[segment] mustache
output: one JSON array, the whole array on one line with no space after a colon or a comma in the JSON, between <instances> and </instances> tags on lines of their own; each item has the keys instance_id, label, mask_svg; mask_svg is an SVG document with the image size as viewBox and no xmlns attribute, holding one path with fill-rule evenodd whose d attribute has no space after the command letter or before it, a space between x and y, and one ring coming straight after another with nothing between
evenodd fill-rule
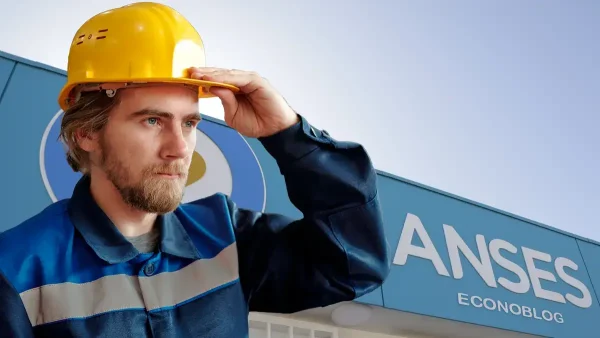
<instances>
[{"instance_id":1,"label":"mustache","mask_svg":"<svg viewBox=\"0 0 600 338\"><path fill-rule=\"evenodd\" d=\"M152 174L167 174L172 175L187 176L187 169L185 165L180 163L173 163L171 164L164 164L153 166L147 169L147 173Z\"/></svg>"}]
</instances>

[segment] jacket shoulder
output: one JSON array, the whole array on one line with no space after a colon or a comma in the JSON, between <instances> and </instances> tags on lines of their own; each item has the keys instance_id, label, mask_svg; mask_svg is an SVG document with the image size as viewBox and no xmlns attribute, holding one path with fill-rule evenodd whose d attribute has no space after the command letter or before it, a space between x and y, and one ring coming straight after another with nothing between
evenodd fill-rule
<instances>
[{"instance_id":1,"label":"jacket shoulder","mask_svg":"<svg viewBox=\"0 0 600 338\"><path fill-rule=\"evenodd\" d=\"M36 260L52 259L58 256L56 251L63 247L66 240L72 237L73 228L66 226L70 222L68 216L67 209L68 199L56 202L50 205L37 214L33 216L12 228L0 233L0 269L9 280L13 280L21 271L23 266L32 259Z\"/></svg>"},{"instance_id":2,"label":"jacket shoulder","mask_svg":"<svg viewBox=\"0 0 600 338\"><path fill-rule=\"evenodd\" d=\"M14 252L18 247L36 246L42 241L46 240L50 236L55 235L60 229L59 225L68 217L67 210L67 206L68 200L63 200L51 204L40 212L12 228L0 233L0 255L4 255L8 252Z\"/></svg>"}]
</instances>

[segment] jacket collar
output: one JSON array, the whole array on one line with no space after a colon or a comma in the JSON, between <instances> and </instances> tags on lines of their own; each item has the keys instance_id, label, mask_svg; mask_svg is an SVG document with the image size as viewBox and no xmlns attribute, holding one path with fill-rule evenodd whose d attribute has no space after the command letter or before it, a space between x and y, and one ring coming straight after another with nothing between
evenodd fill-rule
<instances>
[{"instance_id":1,"label":"jacket collar","mask_svg":"<svg viewBox=\"0 0 600 338\"><path fill-rule=\"evenodd\" d=\"M124 237L95 201L90 191L90 178L84 175L76 185L68 205L69 216L74 226L81 234L86 242L100 258L111 264L126 262L134 258L141 253ZM172 255L185 258L198 259L199 254L182 224L175 214L171 212L158 217L156 226L160 228L160 251Z\"/></svg>"}]
</instances>

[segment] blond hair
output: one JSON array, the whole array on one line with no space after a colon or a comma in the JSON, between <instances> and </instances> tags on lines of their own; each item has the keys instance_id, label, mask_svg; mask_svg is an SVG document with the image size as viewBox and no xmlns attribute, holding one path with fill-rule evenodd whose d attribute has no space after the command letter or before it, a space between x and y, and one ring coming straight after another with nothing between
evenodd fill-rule
<instances>
[{"instance_id":1,"label":"blond hair","mask_svg":"<svg viewBox=\"0 0 600 338\"><path fill-rule=\"evenodd\" d=\"M66 158L68 163L73 171L85 174L89 174L89 158L88 153L79 146L78 136L85 136L102 130L108 121L108 117L110 112L119 102L118 94L111 98L106 95L104 91L93 91L95 92L83 93L78 101L64 112L61 124L59 138L65 145L67 149Z\"/></svg>"}]
</instances>

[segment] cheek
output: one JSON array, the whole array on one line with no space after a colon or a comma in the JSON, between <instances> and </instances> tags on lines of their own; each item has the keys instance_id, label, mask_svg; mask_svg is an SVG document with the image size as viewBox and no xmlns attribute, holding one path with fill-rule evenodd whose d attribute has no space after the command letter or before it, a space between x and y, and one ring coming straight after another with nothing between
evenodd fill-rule
<instances>
[{"instance_id":1,"label":"cheek","mask_svg":"<svg viewBox=\"0 0 600 338\"><path fill-rule=\"evenodd\" d=\"M158 148L151 140L143 139L136 142L130 143L127 147L128 157L128 161L132 162L131 165L136 167L145 166L149 163L155 162L157 157L158 152Z\"/></svg>"},{"instance_id":2,"label":"cheek","mask_svg":"<svg viewBox=\"0 0 600 338\"><path fill-rule=\"evenodd\" d=\"M110 143L112 152L116 153L120 160L127 163L133 167L141 165L145 162L143 158L149 157L150 149L152 148L152 144L147 137L142 137L133 133L124 131L121 133L111 135Z\"/></svg>"},{"instance_id":3,"label":"cheek","mask_svg":"<svg viewBox=\"0 0 600 338\"><path fill-rule=\"evenodd\" d=\"M128 139L126 138L114 144L115 148L121 153L125 154L129 156L136 157L140 155L140 154L144 152L144 148L148 145L140 140L132 139Z\"/></svg>"}]
</instances>

